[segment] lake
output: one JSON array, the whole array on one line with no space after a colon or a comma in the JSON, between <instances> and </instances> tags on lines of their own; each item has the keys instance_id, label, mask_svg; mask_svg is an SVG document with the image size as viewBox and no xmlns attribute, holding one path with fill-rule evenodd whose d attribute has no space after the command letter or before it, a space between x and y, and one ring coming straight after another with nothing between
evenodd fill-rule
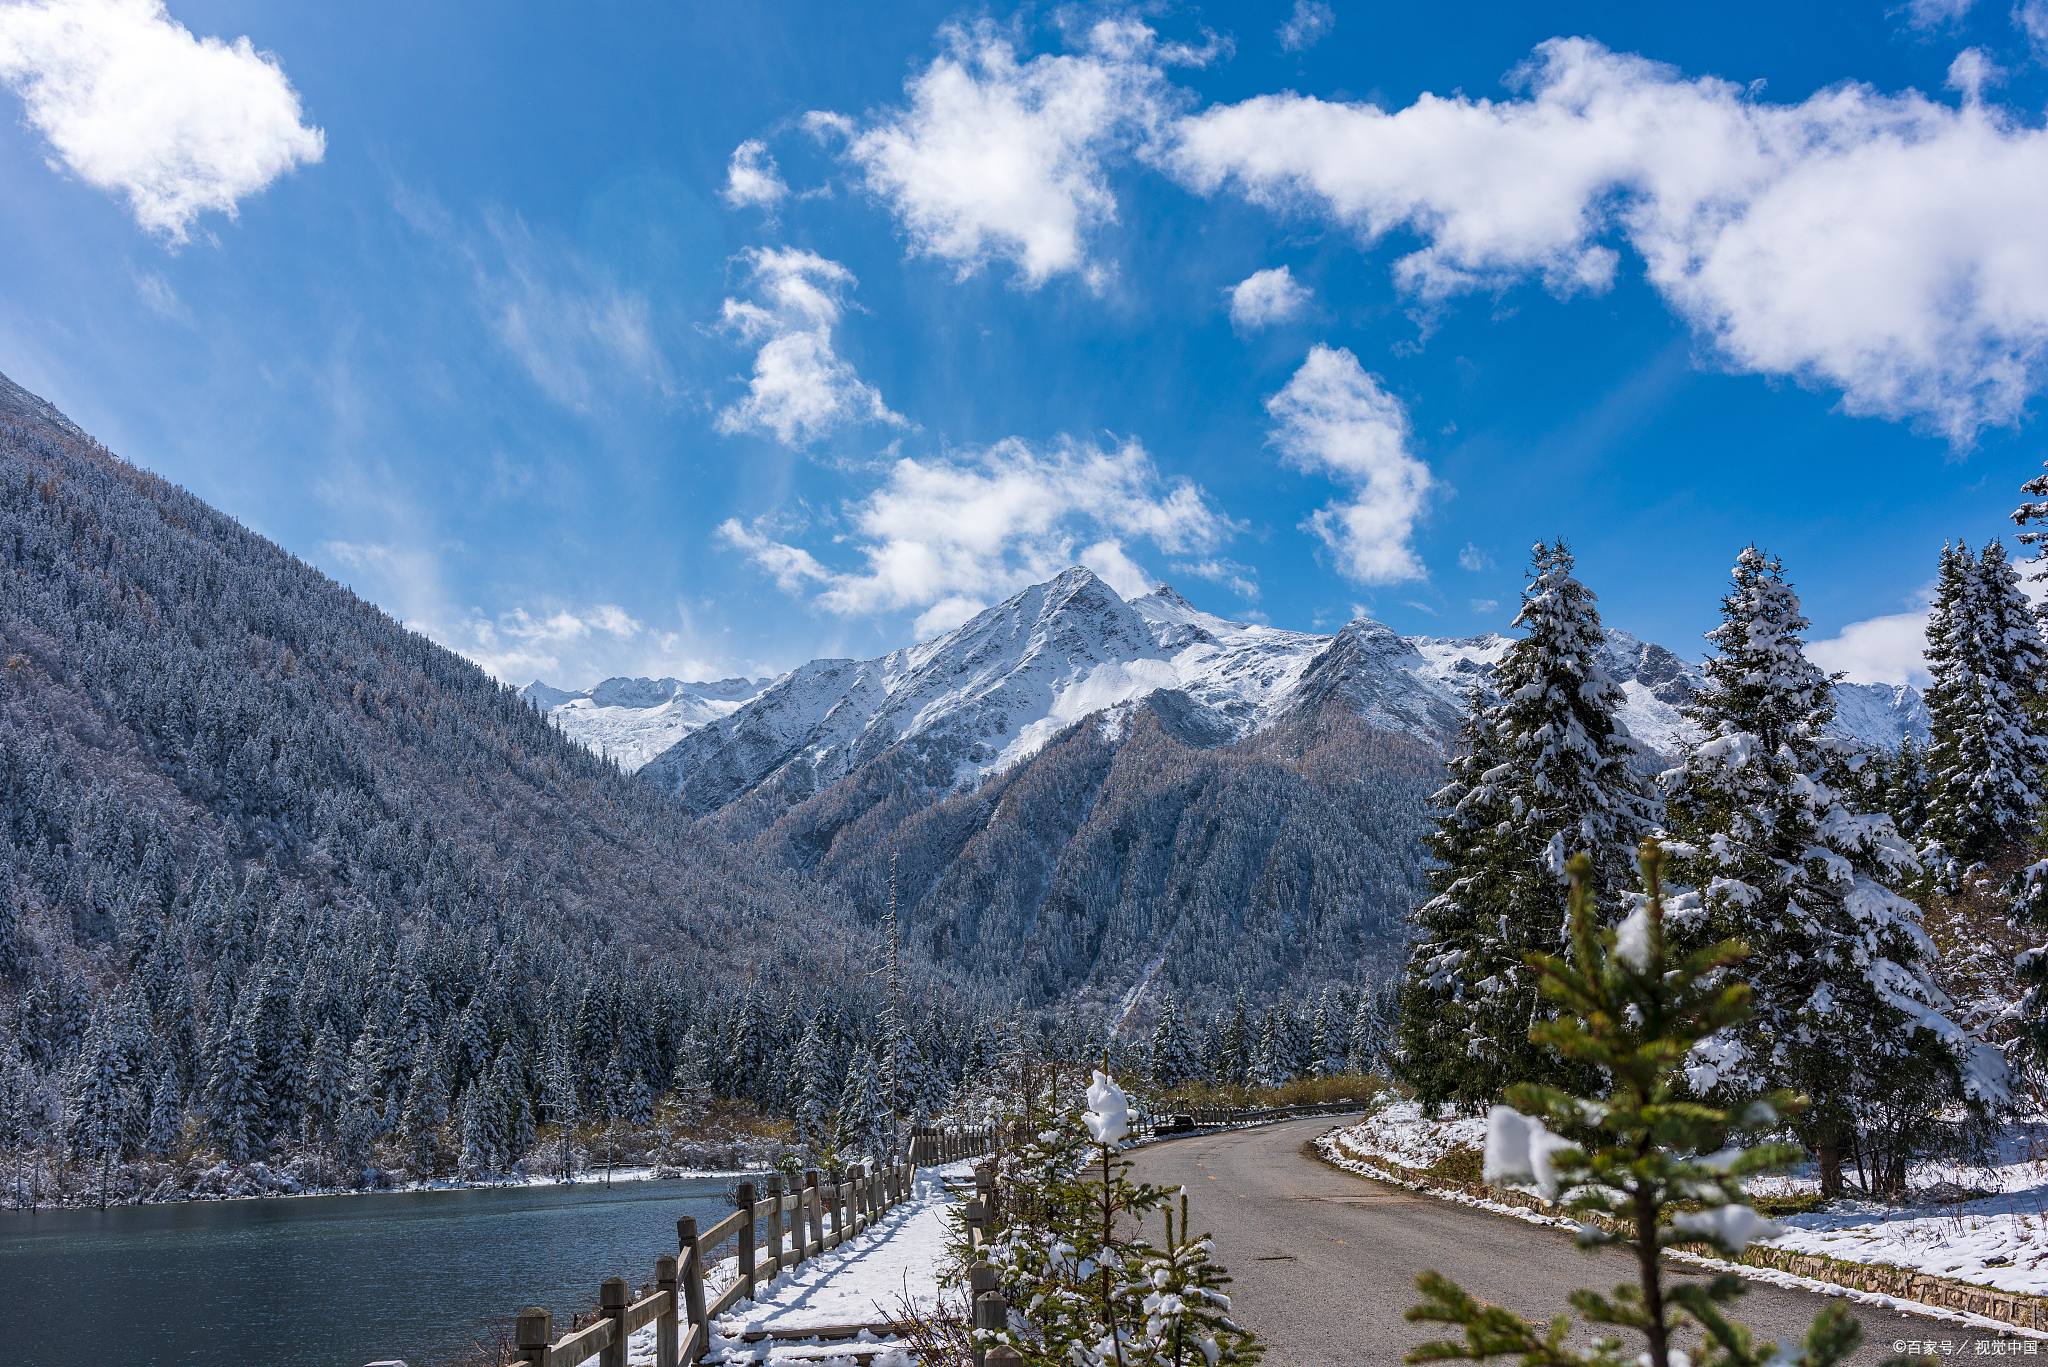
<instances>
[{"instance_id":1,"label":"lake","mask_svg":"<svg viewBox=\"0 0 2048 1367\"><path fill-rule=\"evenodd\" d=\"M691 1214L705 1227L729 1213L726 1178L694 1179L393 1193L147 1205L95 1210L0 1211L0 1342L8 1343L10 1361L36 1367L107 1363L135 1367L352 1367L396 1357L415 1367L439 1367L482 1339L492 1342L522 1306L545 1305L565 1329L569 1313L594 1305L603 1278L623 1275L635 1290L653 1279L655 1258L676 1251L676 1219Z\"/></svg>"}]
</instances>

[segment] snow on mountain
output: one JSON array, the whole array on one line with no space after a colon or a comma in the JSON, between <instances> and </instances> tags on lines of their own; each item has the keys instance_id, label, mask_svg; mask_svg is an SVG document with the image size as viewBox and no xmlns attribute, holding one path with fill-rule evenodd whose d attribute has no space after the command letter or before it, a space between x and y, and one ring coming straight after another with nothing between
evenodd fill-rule
<instances>
[{"instance_id":1,"label":"snow on mountain","mask_svg":"<svg viewBox=\"0 0 2048 1367\"><path fill-rule=\"evenodd\" d=\"M916 752L925 780L944 788L965 788L1030 756L1065 727L1095 712L1109 712L1111 726L1138 699L1176 691L1186 702L1170 702L1180 726L1220 742L1248 735L1297 710L1339 702L1376 727L1444 743L1480 696L1513 638L1492 634L1465 639L1400 636L1381 623L1360 617L1332 636L1235 622L1199 610L1168 585L1126 602L1091 572L1078 566L1029 589L936 639L870 661L818 660L799 667L748 699L688 723L686 733L646 766L649 778L679 792L696 811L711 812L766 784L776 790L778 804L804 800L899 745ZM1655 644L1610 628L1602 660L1627 694L1622 716L1632 732L1665 758L1675 755L1691 731L1681 712L1705 681L1700 667ZM1925 715L1915 689L1842 685L1838 730L1867 744L1895 748L1904 733L1925 738ZM592 727L573 700L560 713L566 725ZM584 711L591 718L602 708L594 695Z\"/></svg>"},{"instance_id":2,"label":"snow on mountain","mask_svg":"<svg viewBox=\"0 0 2048 1367\"><path fill-rule=\"evenodd\" d=\"M734 678L712 682L685 682L670 678L659 679L614 677L578 693L559 689L537 680L521 691L521 696L536 703L560 724L564 732L592 749L616 760L628 773L636 771L687 734L734 711L769 685L773 680Z\"/></svg>"}]
</instances>

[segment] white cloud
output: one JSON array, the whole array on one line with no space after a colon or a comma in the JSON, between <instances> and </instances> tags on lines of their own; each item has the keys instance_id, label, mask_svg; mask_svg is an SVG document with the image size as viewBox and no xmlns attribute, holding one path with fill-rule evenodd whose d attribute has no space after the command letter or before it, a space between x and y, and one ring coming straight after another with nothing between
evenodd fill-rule
<instances>
[{"instance_id":1,"label":"white cloud","mask_svg":"<svg viewBox=\"0 0 2048 1367\"><path fill-rule=\"evenodd\" d=\"M850 132L846 155L864 172L867 188L890 203L915 252L949 261L964 278L994 261L1009 261L1029 287L1087 266L1086 238L1098 227L1116 221L1116 204L1104 168L1104 159L1148 133L1164 115L1168 89L1154 61L1199 62L1204 53L1159 45L1151 29L1133 21L1103 21L1086 32L1086 51L1019 60L1014 41L990 22L947 26L940 31L945 51L906 83L907 107L887 112L863 131L841 115L813 114L809 126Z\"/></svg>"},{"instance_id":2,"label":"white cloud","mask_svg":"<svg viewBox=\"0 0 2048 1367\"><path fill-rule=\"evenodd\" d=\"M2012 17L2013 25L2026 34L2037 53L2048 48L2048 0L2020 0L2013 6Z\"/></svg>"},{"instance_id":3,"label":"white cloud","mask_svg":"<svg viewBox=\"0 0 2048 1367\"><path fill-rule=\"evenodd\" d=\"M1984 425L2017 423L2048 359L2048 257L2039 250L2039 225L2048 219L2048 133L1970 97L1958 109L1910 91L1890 96L1855 83L1831 87L1794 106L1757 103L1743 87L1710 78L1684 80L1672 69L1577 38L1547 41L1518 78L1531 93L1501 102L1426 95L1398 113L1280 93L1213 108L1180 123L1164 163L1198 191L1232 190L1261 205L1331 218L1372 242L1401 229L1425 243L1394 267L1402 287L1425 304L1535 276L1560 295L1610 286L1619 256L1604 239L1614 232L1643 256L1650 281L1731 367L1840 389L1847 412L1921 421L1966 445Z\"/></svg>"},{"instance_id":4,"label":"white cloud","mask_svg":"<svg viewBox=\"0 0 2048 1367\"><path fill-rule=\"evenodd\" d=\"M1847 624L1835 638L1808 642L1804 653L1817 665L1828 672L1844 671L1850 682L1926 685L1930 677L1923 659L1928 612L1922 611L1893 614Z\"/></svg>"},{"instance_id":5,"label":"white cloud","mask_svg":"<svg viewBox=\"0 0 2048 1367\"><path fill-rule=\"evenodd\" d=\"M1174 573L1224 585L1248 602L1257 602L1261 597L1256 568L1227 559L1210 558L1195 562L1176 562L1171 566Z\"/></svg>"},{"instance_id":6,"label":"white cloud","mask_svg":"<svg viewBox=\"0 0 2048 1367\"><path fill-rule=\"evenodd\" d=\"M1469 601L1470 610L1481 615L1494 613L1498 606L1498 600L1490 599L1474 598Z\"/></svg>"},{"instance_id":7,"label":"white cloud","mask_svg":"<svg viewBox=\"0 0 2048 1367\"><path fill-rule=\"evenodd\" d=\"M1333 9L1321 0L1296 0L1291 17L1275 32L1283 49L1289 51L1302 51L1313 45L1334 29L1335 17Z\"/></svg>"},{"instance_id":8,"label":"white cloud","mask_svg":"<svg viewBox=\"0 0 2048 1367\"><path fill-rule=\"evenodd\" d=\"M844 538L865 562L859 570L840 570L820 562L811 552L732 518L718 529L723 540L744 552L792 594L816 589L818 605L841 616L917 608L921 633L956 624L987 604L1076 563L1084 563L1125 596L1147 592L1154 581L1125 548L1141 539L1170 554L1202 553L1218 547L1236 528L1209 504L1200 488L1185 479L1164 480L1146 451L1134 440L1109 449L1064 438L1042 450L1013 437L962 461L900 459L884 485L845 511L852 533Z\"/></svg>"},{"instance_id":9,"label":"white cloud","mask_svg":"<svg viewBox=\"0 0 2048 1367\"><path fill-rule=\"evenodd\" d=\"M768 153L765 142L750 139L741 143L733 153L728 170L728 182L722 196L734 209L753 204L770 210L788 194L788 188L780 177L776 163Z\"/></svg>"},{"instance_id":10,"label":"white cloud","mask_svg":"<svg viewBox=\"0 0 2048 1367\"><path fill-rule=\"evenodd\" d=\"M1404 405L1364 371L1350 350L1317 345L1284 389L1267 401L1267 410L1279 423L1270 438L1289 463L1305 471L1325 473L1355 489L1355 499L1319 510L1303 524L1331 546L1345 575L1364 584L1385 584L1426 577L1410 543L1413 526L1433 482L1429 469L1409 452L1410 423Z\"/></svg>"},{"instance_id":11,"label":"white cloud","mask_svg":"<svg viewBox=\"0 0 2048 1367\"><path fill-rule=\"evenodd\" d=\"M1481 572L1494 569L1494 561L1474 543L1468 542L1458 555L1458 562L1461 567L1470 572Z\"/></svg>"},{"instance_id":12,"label":"white cloud","mask_svg":"<svg viewBox=\"0 0 2048 1367\"><path fill-rule=\"evenodd\" d=\"M1294 280L1289 267L1284 265L1256 272L1229 290L1231 319L1240 330L1252 331L1292 319L1302 313L1312 296L1311 291Z\"/></svg>"},{"instance_id":13,"label":"white cloud","mask_svg":"<svg viewBox=\"0 0 2048 1367\"><path fill-rule=\"evenodd\" d=\"M799 248L749 250L746 254L759 303L727 298L722 309L725 322L748 340L761 339L747 396L719 412L716 425L721 432L769 431L786 446L799 448L848 423L873 421L906 427L907 420L887 407L876 387L861 380L853 366L835 353L831 332L843 314L842 294L858 283L844 266Z\"/></svg>"},{"instance_id":14,"label":"white cloud","mask_svg":"<svg viewBox=\"0 0 2048 1367\"><path fill-rule=\"evenodd\" d=\"M570 408L586 406L597 389L627 375L657 385L665 383L666 363L654 336L650 308L644 296L616 288L565 246L542 244L521 219L492 211L485 220L490 243L472 242L459 244L473 272L482 308L493 335L552 399ZM430 229L445 237L451 230L444 222Z\"/></svg>"},{"instance_id":15,"label":"white cloud","mask_svg":"<svg viewBox=\"0 0 2048 1367\"><path fill-rule=\"evenodd\" d=\"M298 164L319 162L325 153L322 130L302 125L300 101L273 54L256 51L249 39L196 38L168 14L160 0L19 0L0 6L0 80L24 101L27 121L42 134L63 164L89 184L125 195L137 224L174 242L185 242L192 223L204 211L237 214L237 204Z\"/></svg>"},{"instance_id":16,"label":"white cloud","mask_svg":"<svg viewBox=\"0 0 2048 1367\"><path fill-rule=\"evenodd\" d=\"M321 546L324 564L361 594L391 612L407 625L468 658L502 681L523 685L536 679L576 689L616 675L715 679L743 671L731 661L701 652L684 605L677 606L681 630L663 630L645 623L620 605L543 599L494 612L450 602L440 560L430 549L401 543L328 541Z\"/></svg>"},{"instance_id":17,"label":"white cloud","mask_svg":"<svg viewBox=\"0 0 2048 1367\"><path fill-rule=\"evenodd\" d=\"M1908 0L1905 10L1908 23L1911 27L1925 29L1945 27L1961 21L1972 6L1975 0Z\"/></svg>"}]
</instances>

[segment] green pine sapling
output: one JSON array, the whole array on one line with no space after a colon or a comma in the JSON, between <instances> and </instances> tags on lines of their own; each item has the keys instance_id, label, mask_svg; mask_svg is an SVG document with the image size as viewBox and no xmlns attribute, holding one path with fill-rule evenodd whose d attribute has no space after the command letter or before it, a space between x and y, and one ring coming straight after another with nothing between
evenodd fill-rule
<instances>
[{"instance_id":1,"label":"green pine sapling","mask_svg":"<svg viewBox=\"0 0 2048 1367\"><path fill-rule=\"evenodd\" d=\"M1603 1074L1611 1086L1602 1098L1577 1097L1549 1086L1515 1085L1489 1116L1485 1180L1531 1184L1581 1217L1580 1246L1624 1245L1637 1256L1637 1282L1605 1295L1589 1289L1572 1293L1568 1303L1590 1325L1641 1333L1648 1352L1630 1352L1616 1333L1603 1332L1584 1348L1567 1345L1572 1320L1561 1313L1543 1331L1504 1308L1481 1304L1437 1271L1417 1278L1425 1300L1407 1318L1461 1327L1465 1338L1425 1343L1407 1354L1410 1363L1520 1356L1526 1367L1763 1367L1831 1367L1846 1360L1861 1340L1859 1323L1839 1304L1822 1309L1796 1355L1752 1342L1750 1331L1724 1313L1745 1287L1732 1273L1666 1285L1660 1260L1663 1250L1677 1244L1704 1244L1735 1258L1750 1241L1779 1232L1750 1206L1742 1180L1799 1159L1797 1146L1765 1142L1746 1149L1730 1146L1731 1135L1772 1129L1804 1101L1782 1092L1753 1100L1739 1115L1695 1103L1683 1083L1682 1069L1691 1047L1746 1017L1751 990L1727 971L1749 952L1731 940L1680 955L1665 940L1661 877L1665 855L1655 843L1645 843L1638 857L1647 895L1615 931L1598 926L1584 854L1571 861L1570 957L1527 955L1558 1015L1530 1030L1532 1040ZM1674 1342L1691 1325L1703 1330L1703 1341L1690 1353ZM1699 1209L1666 1217L1681 1204Z\"/></svg>"}]
</instances>

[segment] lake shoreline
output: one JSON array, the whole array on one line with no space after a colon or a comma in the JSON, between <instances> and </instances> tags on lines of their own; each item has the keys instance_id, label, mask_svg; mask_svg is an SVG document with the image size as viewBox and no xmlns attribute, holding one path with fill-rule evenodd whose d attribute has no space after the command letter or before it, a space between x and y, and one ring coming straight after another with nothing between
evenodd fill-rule
<instances>
[{"instance_id":1,"label":"lake shoreline","mask_svg":"<svg viewBox=\"0 0 2048 1367\"><path fill-rule=\"evenodd\" d=\"M0 1212L73 1211L92 1209L126 1209L138 1207L351 1196L355 1197L447 1191L494 1190L558 1187L582 1187L614 1183L716 1179L739 1180L775 1171L765 1166L733 1169L660 1169L647 1167L614 1169L608 1180L602 1172L581 1174L568 1180L550 1176L519 1177L499 1180L428 1179L358 1187L322 1187L294 1190L269 1190L242 1192L192 1192L160 1198L151 1195L101 1202L91 1198L0 1205ZM263 1164L244 1165L244 1173Z\"/></svg>"}]
</instances>

